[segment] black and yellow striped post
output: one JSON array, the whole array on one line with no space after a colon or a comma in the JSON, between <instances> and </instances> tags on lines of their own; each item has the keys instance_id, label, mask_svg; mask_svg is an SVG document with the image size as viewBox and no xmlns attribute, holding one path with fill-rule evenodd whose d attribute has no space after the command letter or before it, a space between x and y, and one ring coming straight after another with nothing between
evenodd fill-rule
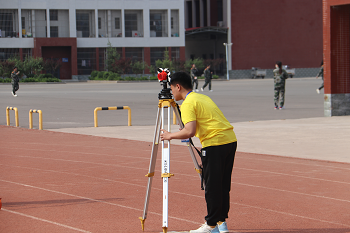
<instances>
[{"instance_id":1,"label":"black and yellow striped post","mask_svg":"<svg viewBox=\"0 0 350 233\"><path fill-rule=\"evenodd\" d=\"M99 107L95 108L94 113L94 126L97 127L98 127L98 119L97 112L103 110L120 110L127 109L128 111L128 126L131 126L131 111L130 107L126 106L120 106L116 107Z\"/></svg>"},{"instance_id":2,"label":"black and yellow striped post","mask_svg":"<svg viewBox=\"0 0 350 233\"><path fill-rule=\"evenodd\" d=\"M19 125L18 110L16 107L7 107L6 110L6 116L7 122L7 126L10 126L10 115L9 110L13 110L15 111L15 115L16 127L20 126Z\"/></svg>"},{"instance_id":3,"label":"black and yellow striped post","mask_svg":"<svg viewBox=\"0 0 350 233\"><path fill-rule=\"evenodd\" d=\"M35 110L30 109L29 114L29 129L33 129L33 124L32 113L38 113L39 115L39 129L41 130L43 129L42 120L42 112L41 110L37 110L33 109Z\"/></svg>"}]
</instances>

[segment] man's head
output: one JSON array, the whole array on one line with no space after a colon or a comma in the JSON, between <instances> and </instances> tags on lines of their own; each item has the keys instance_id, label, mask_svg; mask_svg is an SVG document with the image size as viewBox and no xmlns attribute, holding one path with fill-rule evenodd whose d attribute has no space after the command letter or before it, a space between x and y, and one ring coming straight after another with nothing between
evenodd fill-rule
<instances>
[{"instance_id":1,"label":"man's head","mask_svg":"<svg viewBox=\"0 0 350 233\"><path fill-rule=\"evenodd\" d=\"M13 71L17 72L18 69L15 65L13 68Z\"/></svg>"},{"instance_id":2,"label":"man's head","mask_svg":"<svg viewBox=\"0 0 350 233\"><path fill-rule=\"evenodd\" d=\"M170 82L170 86L175 99L175 100L179 100L182 99L182 94L184 93L188 94L187 93L192 90L192 83L191 78L189 74L185 72L175 72L171 77Z\"/></svg>"},{"instance_id":3,"label":"man's head","mask_svg":"<svg viewBox=\"0 0 350 233\"><path fill-rule=\"evenodd\" d=\"M194 64L192 64L192 68L195 68L197 66Z\"/></svg>"}]
</instances>

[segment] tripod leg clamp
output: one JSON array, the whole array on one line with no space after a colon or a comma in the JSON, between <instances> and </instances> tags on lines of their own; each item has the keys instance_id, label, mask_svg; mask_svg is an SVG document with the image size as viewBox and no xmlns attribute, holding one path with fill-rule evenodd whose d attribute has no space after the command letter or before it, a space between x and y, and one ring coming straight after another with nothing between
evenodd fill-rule
<instances>
[{"instance_id":1,"label":"tripod leg clamp","mask_svg":"<svg viewBox=\"0 0 350 233\"><path fill-rule=\"evenodd\" d=\"M162 173L161 176L163 178L167 178L165 177L170 178L172 176L174 176L174 174L168 173Z\"/></svg>"},{"instance_id":2,"label":"tripod leg clamp","mask_svg":"<svg viewBox=\"0 0 350 233\"><path fill-rule=\"evenodd\" d=\"M150 173L149 173L144 176L148 177L153 177L154 176L154 172Z\"/></svg>"}]
</instances>

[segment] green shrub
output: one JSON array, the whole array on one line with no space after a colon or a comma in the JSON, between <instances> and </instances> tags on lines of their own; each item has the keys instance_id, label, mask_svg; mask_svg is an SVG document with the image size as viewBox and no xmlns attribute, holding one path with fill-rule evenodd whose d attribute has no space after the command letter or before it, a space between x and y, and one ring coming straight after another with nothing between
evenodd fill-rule
<instances>
[{"instance_id":1,"label":"green shrub","mask_svg":"<svg viewBox=\"0 0 350 233\"><path fill-rule=\"evenodd\" d=\"M32 77L27 78L29 77L26 78L21 80L21 82L37 82L36 78Z\"/></svg>"},{"instance_id":2,"label":"green shrub","mask_svg":"<svg viewBox=\"0 0 350 233\"><path fill-rule=\"evenodd\" d=\"M220 77L217 75L213 75L213 77L212 75L213 79L218 79Z\"/></svg>"},{"instance_id":3,"label":"green shrub","mask_svg":"<svg viewBox=\"0 0 350 233\"><path fill-rule=\"evenodd\" d=\"M98 78L94 80L103 80L103 72L99 72L97 77Z\"/></svg>"},{"instance_id":4,"label":"green shrub","mask_svg":"<svg viewBox=\"0 0 350 233\"><path fill-rule=\"evenodd\" d=\"M92 78L94 78L92 80L96 78L98 75L99 71L95 71L97 70L93 71L92 70L91 77Z\"/></svg>"},{"instance_id":5,"label":"green shrub","mask_svg":"<svg viewBox=\"0 0 350 233\"><path fill-rule=\"evenodd\" d=\"M158 77L156 76L152 76L148 79L153 80L158 80Z\"/></svg>"},{"instance_id":6,"label":"green shrub","mask_svg":"<svg viewBox=\"0 0 350 233\"><path fill-rule=\"evenodd\" d=\"M0 82L3 83L10 83L11 81L11 79L9 78L0 78Z\"/></svg>"},{"instance_id":7,"label":"green shrub","mask_svg":"<svg viewBox=\"0 0 350 233\"><path fill-rule=\"evenodd\" d=\"M148 78L146 77L140 77L139 80L148 80Z\"/></svg>"},{"instance_id":8,"label":"green shrub","mask_svg":"<svg viewBox=\"0 0 350 233\"><path fill-rule=\"evenodd\" d=\"M137 79L134 77L125 77L124 80L129 81L133 81Z\"/></svg>"}]
</instances>

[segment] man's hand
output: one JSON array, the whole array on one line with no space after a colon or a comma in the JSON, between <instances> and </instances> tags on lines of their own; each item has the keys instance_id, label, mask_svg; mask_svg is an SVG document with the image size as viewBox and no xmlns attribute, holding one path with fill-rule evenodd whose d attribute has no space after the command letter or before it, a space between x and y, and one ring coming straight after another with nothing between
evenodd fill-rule
<instances>
[{"instance_id":1,"label":"man's hand","mask_svg":"<svg viewBox=\"0 0 350 233\"><path fill-rule=\"evenodd\" d=\"M160 137L161 141L167 140L178 139L185 139L190 138L194 136L196 131L196 121L191 121L193 122L188 122L183 129L177 132L172 133L167 131L163 129L161 129L162 134L161 132Z\"/></svg>"},{"instance_id":2,"label":"man's hand","mask_svg":"<svg viewBox=\"0 0 350 233\"><path fill-rule=\"evenodd\" d=\"M171 137L171 133L163 129L161 129L161 132L160 137L161 141L167 140L171 140L172 138Z\"/></svg>"}]
</instances>

